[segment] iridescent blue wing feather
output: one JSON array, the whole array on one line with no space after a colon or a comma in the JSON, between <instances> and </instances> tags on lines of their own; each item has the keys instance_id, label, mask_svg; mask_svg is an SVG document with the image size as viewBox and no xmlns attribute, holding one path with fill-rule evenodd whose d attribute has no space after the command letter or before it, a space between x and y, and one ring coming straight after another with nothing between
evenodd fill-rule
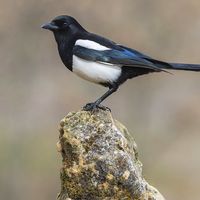
<instances>
[{"instance_id":1,"label":"iridescent blue wing feather","mask_svg":"<svg viewBox=\"0 0 200 200\"><path fill-rule=\"evenodd\" d=\"M112 49L101 51L87 48L77 45L73 48L73 54L78 57L89 61L99 62L107 64L112 64L122 66L128 66L146 68L151 69L157 71L164 71L164 70L158 67L148 60L143 58L136 53L124 48L116 49Z\"/></svg>"}]
</instances>

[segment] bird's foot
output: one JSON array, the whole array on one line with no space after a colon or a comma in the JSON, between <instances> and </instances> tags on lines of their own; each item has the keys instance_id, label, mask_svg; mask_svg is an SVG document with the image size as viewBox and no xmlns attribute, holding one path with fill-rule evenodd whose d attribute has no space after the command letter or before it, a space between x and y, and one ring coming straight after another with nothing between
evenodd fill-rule
<instances>
[{"instance_id":1,"label":"bird's foot","mask_svg":"<svg viewBox=\"0 0 200 200\"><path fill-rule=\"evenodd\" d=\"M107 110L111 112L111 109L105 106L99 105L98 105L94 102L95 103L90 103L86 104L83 108L83 110L88 111L92 111L97 109L101 109L105 111L107 111Z\"/></svg>"}]
</instances>

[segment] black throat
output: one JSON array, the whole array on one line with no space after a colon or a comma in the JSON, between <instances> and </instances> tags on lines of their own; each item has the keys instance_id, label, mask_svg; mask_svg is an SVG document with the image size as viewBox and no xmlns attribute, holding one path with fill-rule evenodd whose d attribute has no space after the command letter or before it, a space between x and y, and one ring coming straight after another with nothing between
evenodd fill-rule
<instances>
[{"instance_id":1,"label":"black throat","mask_svg":"<svg viewBox=\"0 0 200 200\"><path fill-rule=\"evenodd\" d=\"M72 71L73 52L73 48L75 44L78 39L82 39L86 36L83 35L88 33L84 30L81 30L81 31L78 29L72 29L74 30L62 31L54 32L55 39L57 43L58 47L59 54L61 58L62 61L67 68L71 71Z\"/></svg>"}]
</instances>

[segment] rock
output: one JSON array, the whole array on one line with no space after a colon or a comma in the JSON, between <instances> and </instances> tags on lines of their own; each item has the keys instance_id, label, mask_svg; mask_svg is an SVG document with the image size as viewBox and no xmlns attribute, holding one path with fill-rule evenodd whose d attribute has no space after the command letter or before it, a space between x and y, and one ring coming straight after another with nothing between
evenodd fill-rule
<instances>
[{"instance_id":1,"label":"rock","mask_svg":"<svg viewBox=\"0 0 200 200\"><path fill-rule=\"evenodd\" d=\"M70 113L60 122L60 134L59 141L57 144L57 150L62 153L63 162L61 172L61 191L57 198L60 200L164 200L163 196L153 187L148 184L142 176L142 165L138 158L137 147L135 142L125 127L120 123L112 118L111 114L107 111L97 110L94 112L79 111Z\"/></svg>"}]
</instances>

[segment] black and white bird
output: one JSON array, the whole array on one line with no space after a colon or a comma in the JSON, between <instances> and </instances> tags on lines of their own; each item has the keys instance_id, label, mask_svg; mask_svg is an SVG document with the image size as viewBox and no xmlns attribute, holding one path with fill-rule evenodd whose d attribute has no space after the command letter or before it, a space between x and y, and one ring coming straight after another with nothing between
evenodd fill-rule
<instances>
[{"instance_id":1,"label":"black and white bird","mask_svg":"<svg viewBox=\"0 0 200 200\"><path fill-rule=\"evenodd\" d=\"M85 110L91 110L97 107L100 107L100 103L110 95L117 90L119 86L129 79L142 75L154 72L168 72L165 70L179 70L200 71L200 64L187 64L163 62L164 61L157 60L135 50L116 43L110 40L95 34L89 32L82 27L72 16L62 15L55 18L50 22L42 25L42 28L52 31L58 46L58 51L63 62L68 69L82 78L109 88L109 90L93 103L86 104L84 107Z\"/></svg>"}]
</instances>

